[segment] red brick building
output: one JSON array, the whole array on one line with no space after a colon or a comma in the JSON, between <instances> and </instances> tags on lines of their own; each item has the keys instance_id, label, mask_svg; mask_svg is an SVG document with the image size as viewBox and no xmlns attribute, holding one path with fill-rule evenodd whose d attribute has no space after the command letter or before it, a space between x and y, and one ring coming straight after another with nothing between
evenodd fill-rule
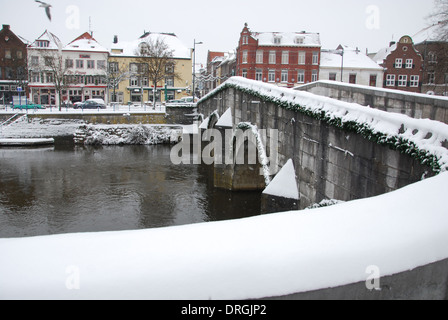
<instances>
[{"instance_id":1,"label":"red brick building","mask_svg":"<svg viewBox=\"0 0 448 320\"><path fill-rule=\"evenodd\" d=\"M12 102L12 96L19 96L17 88L22 88L23 91L22 96L24 96L27 89L27 82L28 78L27 73L27 47L20 37L19 37L12 32L9 25L3 25L2 30L0 30L0 104Z\"/></svg>"},{"instance_id":2,"label":"red brick building","mask_svg":"<svg viewBox=\"0 0 448 320\"><path fill-rule=\"evenodd\" d=\"M251 79L289 87L306 83L313 82L318 80L321 51L320 35L317 33L295 32L251 32L246 23L240 36L237 52L237 64L236 71L237 75Z\"/></svg>"},{"instance_id":3,"label":"red brick building","mask_svg":"<svg viewBox=\"0 0 448 320\"><path fill-rule=\"evenodd\" d=\"M423 77L422 69L423 65L423 60L422 56L415 48L411 37L407 36L402 36L398 43L391 43L389 47L381 50L373 59L385 68L383 88L394 89L405 91L419 93L421 92Z\"/></svg>"}]
</instances>

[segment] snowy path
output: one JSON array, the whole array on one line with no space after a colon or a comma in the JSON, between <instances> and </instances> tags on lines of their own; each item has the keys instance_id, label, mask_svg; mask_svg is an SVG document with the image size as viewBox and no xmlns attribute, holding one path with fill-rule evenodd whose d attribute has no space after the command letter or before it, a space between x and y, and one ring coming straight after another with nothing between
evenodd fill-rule
<instances>
[{"instance_id":1,"label":"snowy path","mask_svg":"<svg viewBox=\"0 0 448 320\"><path fill-rule=\"evenodd\" d=\"M366 267L373 265L378 266L382 277L448 258L448 213L446 209L446 193L448 182L448 172L437 176L378 197L349 202L329 207L299 212L288 212L231 221L207 223L167 228L134 231L72 234L16 239L0 239L0 299L240 299L282 295L342 285L367 280Z\"/></svg>"}]
</instances>

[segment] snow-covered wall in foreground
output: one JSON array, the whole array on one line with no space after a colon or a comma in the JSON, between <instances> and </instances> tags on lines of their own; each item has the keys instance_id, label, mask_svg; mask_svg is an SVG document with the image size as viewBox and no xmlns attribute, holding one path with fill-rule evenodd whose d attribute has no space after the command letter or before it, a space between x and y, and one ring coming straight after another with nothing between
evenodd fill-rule
<instances>
[{"instance_id":1,"label":"snow-covered wall in foreground","mask_svg":"<svg viewBox=\"0 0 448 320\"><path fill-rule=\"evenodd\" d=\"M231 221L207 223L167 228L120 232L86 233L0 240L0 299L239 299L269 297L343 285L367 280L366 268L373 265L385 276L413 269L417 267L448 258L448 212L446 208L446 194L448 182L448 172L381 196L339 204L335 206L299 212L288 212Z\"/></svg>"}]
</instances>

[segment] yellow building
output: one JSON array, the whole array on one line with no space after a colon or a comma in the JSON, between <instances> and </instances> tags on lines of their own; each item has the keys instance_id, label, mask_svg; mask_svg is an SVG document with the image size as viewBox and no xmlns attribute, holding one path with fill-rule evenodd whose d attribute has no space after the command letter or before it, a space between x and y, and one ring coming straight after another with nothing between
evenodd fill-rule
<instances>
[{"instance_id":1,"label":"yellow building","mask_svg":"<svg viewBox=\"0 0 448 320\"><path fill-rule=\"evenodd\" d=\"M167 33L153 33L145 32L139 39L129 42L121 42L116 35L111 48L109 59L109 64L112 69L110 73L111 82L118 82L117 87L109 89L110 101L115 101L124 104L130 103L152 102L153 98L154 85L145 72L141 72L144 70L145 59L138 55L138 51L144 43L163 41L173 53L172 61L175 63L171 66L167 66L165 72L163 79L157 85L156 92L157 102L165 102L169 100L179 99L191 95L192 83L192 50L184 45L175 34Z\"/></svg>"}]
</instances>

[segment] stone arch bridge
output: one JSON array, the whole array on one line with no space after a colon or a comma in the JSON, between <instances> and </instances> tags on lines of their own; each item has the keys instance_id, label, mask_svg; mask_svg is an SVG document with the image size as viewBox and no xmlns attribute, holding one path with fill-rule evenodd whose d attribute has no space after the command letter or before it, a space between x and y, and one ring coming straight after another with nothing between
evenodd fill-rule
<instances>
[{"instance_id":1,"label":"stone arch bridge","mask_svg":"<svg viewBox=\"0 0 448 320\"><path fill-rule=\"evenodd\" d=\"M289 159L293 160L299 195L298 209L302 209L326 199L333 199L345 201L375 196L395 190L446 170L448 162L448 125L434 120L412 118L403 114L389 112L296 90L283 88L238 77L234 77L200 100L198 104L198 111L205 120L200 127L203 132L214 128L222 139L217 146L224 154L232 149L230 140L233 135L224 133L251 129L253 142L265 150L258 150L258 162L254 164L238 164L234 161L213 163L215 186L233 190L263 189ZM242 150L248 150L247 144Z\"/></svg>"}]
</instances>

